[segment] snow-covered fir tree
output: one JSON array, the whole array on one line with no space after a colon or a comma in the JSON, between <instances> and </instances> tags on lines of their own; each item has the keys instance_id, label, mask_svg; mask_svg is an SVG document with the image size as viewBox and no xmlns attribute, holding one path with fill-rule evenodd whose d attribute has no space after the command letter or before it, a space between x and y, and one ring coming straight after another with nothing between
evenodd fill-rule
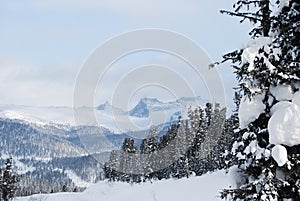
<instances>
[{"instance_id":1,"label":"snow-covered fir tree","mask_svg":"<svg viewBox=\"0 0 300 201\"><path fill-rule=\"evenodd\" d=\"M135 158L137 150L136 146L134 144L134 139L130 138L125 138L124 142L123 143L121 152L119 169L121 173L120 178L122 179L120 180L131 182L134 180L134 175L136 167L137 161L136 162L137 159Z\"/></svg>"},{"instance_id":2,"label":"snow-covered fir tree","mask_svg":"<svg viewBox=\"0 0 300 201\"><path fill-rule=\"evenodd\" d=\"M122 149L118 155L116 151L112 151L109 160L103 167L105 178L115 181L140 182L155 179L189 177L191 174L199 176L209 171L220 169L225 166L223 153L229 146L232 142L234 122L232 117L225 121L226 115L226 108L222 108L218 103L214 104L207 104L205 108L200 107L190 108L188 112L188 118L186 119L179 117L178 122L170 126L166 133L158 139L158 133L156 127L152 126L146 139L141 140L140 149L137 149L133 139L126 138L123 143Z\"/></svg>"},{"instance_id":3,"label":"snow-covered fir tree","mask_svg":"<svg viewBox=\"0 0 300 201\"><path fill-rule=\"evenodd\" d=\"M268 0L239 0L234 5L234 11L221 11L233 16L243 17L241 21L250 20L254 27L250 33L251 39L246 46L224 56L224 61L232 61L239 84L240 92L243 96L239 106L239 123L240 129L237 133L238 137L234 143L231 152L232 156L231 160L235 166L238 174L236 185L233 189L223 190L222 197L234 200L300 200L300 129L299 125L300 119L300 56L299 52L300 46L299 36L300 32L300 5L299 0L278 0L274 1Z\"/></svg>"},{"instance_id":4,"label":"snow-covered fir tree","mask_svg":"<svg viewBox=\"0 0 300 201\"><path fill-rule=\"evenodd\" d=\"M116 150L112 150L110 154L109 161L106 163L104 165L103 170L104 168L105 178L107 178L111 181L115 181L118 177L119 175L118 170L117 172L119 166L119 162Z\"/></svg>"},{"instance_id":5,"label":"snow-covered fir tree","mask_svg":"<svg viewBox=\"0 0 300 201\"><path fill-rule=\"evenodd\" d=\"M6 161L5 166L6 166L4 170L2 172L0 169L0 188L1 198L5 201L7 201L13 198L14 198L17 186L16 185L18 181L18 176L17 174L13 172L12 163L13 162L12 158L8 158Z\"/></svg>"}]
</instances>

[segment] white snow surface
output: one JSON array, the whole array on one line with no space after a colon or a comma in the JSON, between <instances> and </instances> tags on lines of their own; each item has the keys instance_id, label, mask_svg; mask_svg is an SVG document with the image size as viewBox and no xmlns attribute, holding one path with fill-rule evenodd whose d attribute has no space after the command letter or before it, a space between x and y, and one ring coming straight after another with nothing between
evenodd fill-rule
<instances>
[{"instance_id":1,"label":"white snow surface","mask_svg":"<svg viewBox=\"0 0 300 201\"><path fill-rule=\"evenodd\" d=\"M280 0L280 6L279 10L281 10L283 7L288 6L289 6L290 0Z\"/></svg>"},{"instance_id":2,"label":"white snow surface","mask_svg":"<svg viewBox=\"0 0 300 201\"><path fill-rule=\"evenodd\" d=\"M102 181L96 184L91 185L83 193L67 193L43 194L17 198L18 201L43 200L48 201L129 201L127 200L134 201L181 201L185 200L192 201L197 201L201 200L208 201L215 201L222 200L218 197L221 190L230 186L229 180L229 176L225 174L225 171L220 171L204 175L200 177L193 177L176 180L172 179L144 183L131 185L127 183L114 182Z\"/></svg>"},{"instance_id":3,"label":"white snow surface","mask_svg":"<svg viewBox=\"0 0 300 201\"><path fill-rule=\"evenodd\" d=\"M292 102L282 101L273 106L272 111L273 114L270 119L268 123L268 128L270 136L270 143L277 145L281 144L282 145L292 146L300 144L300 92L296 92L293 96Z\"/></svg>"},{"instance_id":4,"label":"white snow surface","mask_svg":"<svg viewBox=\"0 0 300 201\"><path fill-rule=\"evenodd\" d=\"M238 111L240 127L242 129L247 127L248 125L248 124L252 122L258 118L260 114L264 112L265 106L263 102L262 101L264 97L264 94L259 94L251 98L251 100L247 97L243 97L239 107L239 113Z\"/></svg>"},{"instance_id":5,"label":"white snow surface","mask_svg":"<svg viewBox=\"0 0 300 201\"><path fill-rule=\"evenodd\" d=\"M242 63L244 64L249 63L248 70L249 71L255 70L254 69L254 61L257 56L259 58L264 57L266 62L268 61L263 55L259 53L259 50L264 47L264 50L269 53L270 49L268 46L272 41L273 39L269 37L260 37L258 38L252 39L246 46L243 51L242 55ZM269 62L265 64L267 64L270 70L274 69L274 66L270 63Z\"/></svg>"},{"instance_id":6,"label":"white snow surface","mask_svg":"<svg viewBox=\"0 0 300 201\"><path fill-rule=\"evenodd\" d=\"M251 143L245 148L244 152L247 156L250 153L255 155L255 158L258 160L262 158L263 157L268 157L269 155L268 150L260 147L258 144L259 143L255 140L256 141L251 141Z\"/></svg>"},{"instance_id":7,"label":"white snow surface","mask_svg":"<svg viewBox=\"0 0 300 201\"><path fill-rule=\"evenodd\" d=\"M87 182L82 180L81 178L77 176L74 172L70 170L67 170L65 171L68 177L73 181L76 186L81 187L87 187L91 184Z\"/></svg>"},{"instance_id":8,"label":"white snow surface","mask_svg":"<svg viewBox=\"0 0 300 201\"><path fill-rule=\"evenodd\" d=\"M279 15L282 10L285 6L289 6L290 2L290 0L279 0L279 4L275 3L278 1L276 0L271 0L271 4L274 5L270 8L274 11L272 12L274 13L270 14L275 16Z\"/></svg>"},{"instance_id":9,"label":"white snow surface","mask_svg":"<svg viewBox=\"0 0 300 201\"><path fill-rule=\"evenodd\" d=\"M273 96L274 96L277 101L281 101L290 100L293 98L293 91L291 85L281 85L274 87L273 85L270 90L270 91Z\"/></svg>"},{"instance_id":10,"label":"white snow surface","mask_svg":"<svg viewBox=\"0 0 300 201\"><path fill-rule=\"evenodd\" d=\"M15 158L12 160L14 161L14 165L18 174L24 174L28 172L31 172L35 170L35 167L26 165L17 159ZM3 155L2 158L4 158ZM6 158L8 158L7 156Z\"/></svg>"},{"instance_id":11,"label":"white snow surface","mask_svg":"<svg viewBox=\"0 0 300 201\"><path fill-rule=\"evenodd\" d=\"M293 106L293 103L292 103L288 101L283 101L276 103L271 109L271 115L272 115L277 111L281 109L287 108Z\"/></svg>"},{"instance_id":12,"label":"white snow surface","mask_svg":"<svg viewBox=\"0 0 300 201\"><path fill-rule=\"evenodd\" d=\"M246 182L246 178L247 176L241 172L240 167L239 169L237 165L232 166L229 170L229 172L228 172L231 185L232 188L240 188L240 186Z\"/></svg>"},{"instance_id":13,"label":"white snow surface","mask_svg":"<svg viewBox=\"0 0 300 201\"><path fill-rule=\"evenodd\" d=\"M288 160L287 155L287 151L285 147L281 145L276 145L276 146L272 148L271 154L274 159L277 163L279 167L283 166Z\"/></svg>"}]
</instances>

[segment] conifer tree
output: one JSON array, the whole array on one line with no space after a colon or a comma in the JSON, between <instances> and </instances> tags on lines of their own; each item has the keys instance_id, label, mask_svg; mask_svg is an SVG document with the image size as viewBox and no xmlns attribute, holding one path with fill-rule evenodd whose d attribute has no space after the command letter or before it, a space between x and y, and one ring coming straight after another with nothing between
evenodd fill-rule
<instances>
[{"instance_id":1,"label":"conifer tree","mask_svg":"<svg viewBox=\"0 0 300 201\"><path fill-rule=\"evenodd\" d=\"M7 201L15 196L16 187L17 181L18 183L18 178L17 174L14 173L12 167L12 159L11 157L7 159L5 164L6 166L4 170L5 171L0 171L1 172L2 172L0 177L0 188L2 195L2 199L5 201Z\"/></svg>"},{"instance_id":2,"label":"conifer tree","mask_svg":"<svg viewBox=\"0 0 300 201\"><path fill-rule=\"evenodd\" d=\"M109 160L104 166L104 170L105 178L107 178L111 181L119 180L118 179L118 174L119 163L118 159L117 152L116 150L112 150L110 154Z\"/></svg>"},{"instance_id":3,"label":"conifer tree","mask_svg":"<svg viewBox=\"0 0 300 201\"><path fill-rule=\"evenodd\" d=\"M285 139L286 130L282 129L288 124L293 125L293 119L297 118L298 113L285 114L284 109L289 111L293 108L297 109L299 85L300 78L299 51L299 29L300 15L299 2L295 0L287 1L283 0L272 2L268 0L238 0L234 5L234 11L220 11L224 13L242 18L241 22L248 20L253 23L254 27L250 33L251 39L246 47L224 55L224 61L232 61L239 84L239 92L243 95L239 108L239 122L240 130L236 133L237 138L233 145L230 160L236 165L240 174L239 181L234 189L223 190L222 197L234 200L281 200L286 199L297 200L300 196L300 178L299 173L300 149L299 140L293 144L277 139L277 135L282 134ZM275 115L281 115L286 117L286 122L275 121ZM298 131L292 130L287 133L295 136L299 135ZM281 163L283 153L287 154L287 159ZM281 159L276 153L280 147ZM280 123L281 128L273 124ZM283 108L279 114L278 108Z\"/></svg>"},{"instance_id":4,"label":"conifer tree","mask_svg":"<svg viewBox=\"0 0 300 201\"><path fill-rule=\"evenodd\" d=\"M135 153L136 155L137 149L134 143L134 139L130 138L125 138L124 142L123 143L121 152L119 169L121 173L120 178L121 180L128 181L132 182L134 178L134 173L136 162Z\"/></svg>"},{"instance_id":5,"label":"conifer tree","mask_svg":"<svg viewBox=\"0 0 300 201\"><path fill-rule=\"evenodd\" d=\"M204 111L201 107L196 107L193 111L192 108L189 108L188 115L190 120L191 128L191 132L192 132L194 136L193 143L190 150L190 161L191 171L195 173L196 175L200 175L203 174L203 161L201 161L201 152L204 150L201 150L201 145L207 135L207 129L208 127L207 118Z\"/></svg>"}]
</instances>

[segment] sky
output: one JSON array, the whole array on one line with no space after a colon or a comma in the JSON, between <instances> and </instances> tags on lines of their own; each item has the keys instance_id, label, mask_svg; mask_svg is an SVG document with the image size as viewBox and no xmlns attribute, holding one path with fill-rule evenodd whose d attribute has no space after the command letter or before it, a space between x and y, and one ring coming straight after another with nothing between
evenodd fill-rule
<instances>
[{"instance_id":1,"label":"sky","mask_svg":"<svg viewBox=\"0 0 300 201\"><path fill-rule=\"evenodd\" d=\"M136 30L150 28L167 30L181 34L192 40L205 51L212 61L220 61L223 54L238 48L248 40L248 33L250 26L246 24L240 24L238 19L220 14L219 9L231 9L234 0L216 0L212 1L192 0L147 0L100 0L54 0L42 1L34 0L20 1L0 0L0 94L0 104L32 105L37 106L73 106L73 94L76 80L84 63L97 47L109 39L124 33ZM130 54L116 61L109 69L102 80L98 84L94 97L95 106L107 100L111 101L117 85L126 77L134 75L128 72L134 72L142 66L153 64L165 66L180 77L187 80L198 96L208 97L206 86L194 74L190 67L179 59L169 54L155 51L143 51ZM151 84L143 86L137 86L126 101L134 103L141 97L156 97L165 101L169 101L173 98L172 91L160 86ZM226 90L227 105L232 105L232 89L236 84L235 78L228 64L217 67ZM143 78L153 74L138 74ZM185 96L183 89L178 96ZM134 82L134 79L127 79L127 82ZM180 84L174 87L181 88ZM165 78L170 74L166 73Z\"/></svg>"}]
</instances>

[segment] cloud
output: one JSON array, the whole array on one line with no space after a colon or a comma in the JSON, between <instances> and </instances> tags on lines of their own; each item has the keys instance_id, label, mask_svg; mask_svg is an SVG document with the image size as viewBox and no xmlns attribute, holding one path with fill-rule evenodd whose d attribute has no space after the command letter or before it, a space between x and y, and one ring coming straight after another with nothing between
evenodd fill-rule
<instances>
[{"instance_id":1,"label":"cloud","mask_svg":"<svg viewBox=\"0 0 300 201\"><path fill-rule=\"evenodd\" d=\"M0 39L2 46L0 50L0 92L1 96L0 103L6 103L32 105L72 105L73 87L81 63L91 50L108 38L120 33L139 28L150 27L169 29L185 34L196 41L218 59L227 45L235 46L241 34L236 28L234 33L227 23L228 17L220 17L217 11L225 5L230 6L230 2L219 0L213 3L207 1L187 0L125 0L50 0L46 1L30 0L25 2L21 1L0 1L0 12L4 14L0 24L3 30ZM114 85L129 68L123 68L125 64L121 63L114 73L108 74L107 83L96 98L96 104L101 104L111 93ZM193 77L193 72L189 72L186 77L193 86L203 94L202 88L197 77ZM182 65L166 57L163 61L153 61L161 64L182 67ZM230 82L232 75L230 71L222 75L226 83ZM129 66L134 66L152 63L144 60L139 63L124 63ZM65 58L70 58L78 63L70 62ZM178 70L178 74L188 73ZM14 55L10 58L2 55ZM138 56L132 60L140 60ZM149 94L150 89L144 93ZM226 36L230 36L233 40Z\"/></svg>"},{"instance_id":2,"label":"cloud","mask_svg":"<svg viewBox=\"0 0 300 201\"><path fill-rule=\"evenodd\" d=\"M72 98L73 88L76 77L77 69L73 63L69 61L63 61L52 66L44 67L38 66L28 62L6 57L1 59L0 60L0 92L1 96L0 103L5 104L31 105L40 106L46 106L53 105L55 106L72 105Z\"/></svg>"},{"instance_id":3,"label":"cloud","mask_svg":"<svg viewBox=\"0 0 300 201\"><path fill-rule=\"evenodd\" d=\"M103 78L99 81L97 90L95 96L95 101L99 104L107 100L112 100L116 106L124 108L129 104L130 107L136 104L139 99L145 97L154 97L164 101L169 101L174 100L176 95L177 98L191 96L200 96L204 99L208 100L212 99L210 90L216 90L218 94L222 94L223 90L229 91L219 86L214 77L206 77L210 75L197 73L194 68L180 58L170 54L159 51L141 51L143 52L134 53L126 56L109 68ZM224 85L231 84L227 78L229 78L228 74L231 74L231 71L223 70L221 75L223 78ZM201 68L208 68L204 60ZM228 100L231 101L231 90L230 92L230 96ZM208 86L208 84L213 84L217 83L213 86ZM209 83L205 82L204 76Z\"/></svg>"},{"instance_id":4,"label":"cloud","mask_svg":"<svg viewBox=\"0 0 300 201\"><path fill-rule=\"evenodd\" d=\"M107 100L111 101L114 95L118 91L122 91L127 92L130 85L133 90L138 89L137 93L133 93L125 100L121 99L117 106L126 107L125 103L131 102L131 106L135 104L139 98L148 97L155 97L161 100L169 100L174 97L166 92L170 89L177 92L179 97L186 96L186 90L180 82L187 82L197 95L205 99L209 99L207 90L205 84L189 65L178 58L166 53L149 51L138 53L130 54L111 66L104 76L102 80L99 80L97 91L95 93L95 105L100 104ZM37 65L10 57L3 57L0 61L0 92L1 96L0 101L1 104L12 104L42 106L72 106L73 91L80 65L67 60L47 66L43 66ZM230 79L232 72L223 70L221 72L225 86L231 86L226 88L227 94L231 94L232 79ZM155 68L141 70L144 66L150 64L161 65L158 70ZM151 84L141 86L140 82ZM228 100L230 103L232 95ZM151 83L157 84L152 86ZM126 88L122 89L123 85ZM161 78L157 75L163 76Z\"/></svg>"}]
</instances>

